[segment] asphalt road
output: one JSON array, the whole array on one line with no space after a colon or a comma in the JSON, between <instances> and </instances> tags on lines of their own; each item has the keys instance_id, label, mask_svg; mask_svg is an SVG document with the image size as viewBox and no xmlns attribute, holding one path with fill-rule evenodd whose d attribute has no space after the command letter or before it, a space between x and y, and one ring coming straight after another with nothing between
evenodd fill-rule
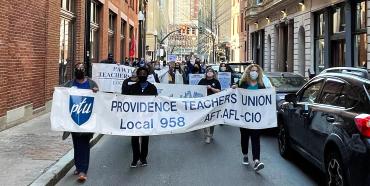
<instances>
[{"instance_id":1,"label":"asphalt road","mask_svg":"<svg viewBox=\"0 0 370 186\"><path fill-rule=\"evenodd\" d=\"M196 131L184 134L157 136L150 137L149 148L148 163L148 167L129 168L132 158L130 141L130 137L114 136L104 136L98 144L94 146L91 152L90 168L87 182L83 185L94 185L98 186L105 185L192 185L206 186L229 185L235 186L242 185L297 185L301 186L308 185L319 185L321 178L319 170L312 166L305 160L296 153L294 159L286 160L279 155L276 137L269 135L263 135L261 141L261 159L266 167L257 174L250 165L246 166L241 164L242 156L240 146L240 136L238 128L226 126L217 126L215 130L215 139L212 144L204 144L203 137L201 131ZM76 176L72 175L74 167L57 185L80 185L76 180ZM251 161L251 149L249 155Z\"/></svg>"}]
</instances>

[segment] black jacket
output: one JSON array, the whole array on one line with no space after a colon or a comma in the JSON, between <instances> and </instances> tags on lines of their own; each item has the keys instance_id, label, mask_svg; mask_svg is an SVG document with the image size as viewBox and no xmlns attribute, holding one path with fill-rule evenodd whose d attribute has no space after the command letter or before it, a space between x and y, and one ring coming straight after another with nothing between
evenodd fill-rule
<instances>
[{"instance_id":1,"label":"black jacket","mask_svg":"<svg viewBox=\"0 0 370 186\"><path fill-rule=\"evenodd\" d=\"M122 84L121 93L125 95L128 95L130 89L132 85L136 83L135 81L131 80L131 76L130 78L125 79Z\"/></svg>"},{"instance_id":2,"label":"black jacket","mask_svg":"<svg viewBox=\"0 0 370 186\"><path fill-rule=\"evenodd\" d=\"M158 95L157 88L152 84L148 82L148 85L143 91L139 82L138 82L132 85L131 86L127 92L127 95Z\"/></svg>"}]
</instances>

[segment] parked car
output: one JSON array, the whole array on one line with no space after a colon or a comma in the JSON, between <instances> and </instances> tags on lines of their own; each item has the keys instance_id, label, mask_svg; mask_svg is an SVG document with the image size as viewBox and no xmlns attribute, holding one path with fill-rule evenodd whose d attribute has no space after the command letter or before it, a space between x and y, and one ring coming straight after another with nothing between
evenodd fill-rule
<instances>
[{"instance_id":1,"label":"parked car","mask_svg":"<svg viewBox=\"0 0 370 186\"><path fill-rule=\"evenodd\" d=\"M294 93L298 92L301 88L307 81L308 80L304 77L298 74L287 72L265 72L265 74L268 78L273 86L275 87L276 91L276 99L277 109L284 103L285 95L289 94L290 93Z\"/></svg>"},{"instance_id":2,"label":"parked car","mask_svg":"<svg viewBox=\"0 0 370 186\"><path fill-rule=\"evenodd\" d=\"M343 68L341 69L328 69L316 76L307 83L295 94L289 94L284 97L286 101L280 108L278 115L278 141L280 154L287 159L292 150L295 150L310 162L322 170L325 175L327 185L370 185L370 82L367 78L367 70L355 68Z\"/></svg>"}]
</instances>

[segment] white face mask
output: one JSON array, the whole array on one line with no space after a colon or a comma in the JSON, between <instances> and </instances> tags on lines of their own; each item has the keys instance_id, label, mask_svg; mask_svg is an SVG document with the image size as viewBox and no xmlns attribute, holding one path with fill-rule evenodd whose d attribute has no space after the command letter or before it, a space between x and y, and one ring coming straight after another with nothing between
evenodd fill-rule
<instances>
[{"instance_id":1,"label":"white face mask","mask_svg":"<svg viewBox=\"0 0 370 186\"><path fill-rule=\"evenodd\" d=\"M221 71L226 71L226 67L221 67Z\"/></svg>"},{"instance_id":2,"label":"white face mask","mask_svg":"<svg viewBox=\"0 0 370 186\"><path fill-rule=\"evenodd\" d=\"M253 80L257 80L258 76L258 72L254 71L251 71L250 74L251 79Z\"/></svg>"}]
</instances>

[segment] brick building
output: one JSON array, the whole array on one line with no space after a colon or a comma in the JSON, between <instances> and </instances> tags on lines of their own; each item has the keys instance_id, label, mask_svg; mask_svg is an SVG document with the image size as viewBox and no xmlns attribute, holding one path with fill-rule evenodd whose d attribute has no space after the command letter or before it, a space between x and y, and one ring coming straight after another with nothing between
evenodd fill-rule
<instances>
[{"instance_id":1,"label":"brick building","mask_svg":"<svg viewBox=\"0 0 370 186\"><path fill-rule=\"evenodd\" d=\"M302 75L308 76L308 69L312 72L319 73L325 68L342 66L370 68L370 52L369 48L370 28L370 16L369 12L370 6L370 1L366 0L285 0L244 0L244 15L241 24L245 25L244 32L246 36L244 41L247 43L245 55L248 60L252 60L262 66L267 71L285 71L298 73Z\"/></svg>"},{"instance_id":2,"label":"brick building","mask_svg":"<svg viewBox=\"0 0 370 186\"><path fill-rule=\"evenodd\" d=\"M87 7L86 0L45 0L29 1L13 0L6 3L0 3L0 112L0 131L15 125L37 114L50 110L52 95L54 87L72 78L72 70L73 64L84 61L87 52L91 62L97 62L107 58L108 53L113 53L116 62L128 57L130 43L132 39L137 43L138 21L138 0L91 0L91 4ZM90 50L85 50L86 26L86 12L90 13L90 35L89 40ZM90 6L90 11L85 10Z\"/></svg>"}]
</instances>

